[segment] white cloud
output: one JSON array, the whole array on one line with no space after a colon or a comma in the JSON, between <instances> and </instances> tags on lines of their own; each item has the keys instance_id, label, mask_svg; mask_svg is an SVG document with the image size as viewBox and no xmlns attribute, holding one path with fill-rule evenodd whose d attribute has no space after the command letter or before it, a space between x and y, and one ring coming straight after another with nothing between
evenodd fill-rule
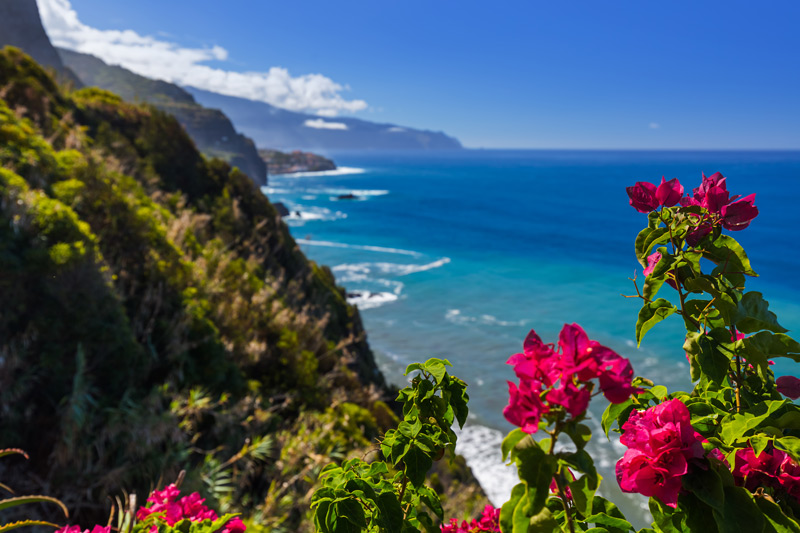
<instances>
[{"instance_id":1,"label":"white cloud","mask_svg":"<svg viewBox=\"0 0 800 533\"><path fill-rule=\"evenodd\" d=\"M652 122L647 126L651 129L660 129L660 124L655 122Z\"/></svg>"},{"instance_id":2,"label":"white cloud","mask_svg":"<svg viewBox=\"0 0 800 533\"><path fill-rule=\"evenodd\" d=\"M266 72L233 72L202 64L209 61L225 61L228 57L227 50L219 46L200 48L188 48L151 36L143 36L131 30L101 30L83 24L68 0L37 0L44 27L53 43L57 46L97 56L109 64L121 66L141 75L184 85L189 85L222 94L266 102L279 107L295 111L313 112L321 116L332 117L341 112L354 112L368 108L364 100L347 100L339 93L350 89L321 74L309 74L292 77L287 69L273 66Z\"/></svg>"},{"instance_id":3,"label":"white cloud","mask_svg":"<svg viewBox=\"0 0 800 533\"><path fill-rule=\"evenodd\" d=\"M348 128L347 124L339 122L327 122L321 118L319 119L309 119L304 122L304 126L317 129L343 130L347 130Z\"/></svg>"}]
</instances>

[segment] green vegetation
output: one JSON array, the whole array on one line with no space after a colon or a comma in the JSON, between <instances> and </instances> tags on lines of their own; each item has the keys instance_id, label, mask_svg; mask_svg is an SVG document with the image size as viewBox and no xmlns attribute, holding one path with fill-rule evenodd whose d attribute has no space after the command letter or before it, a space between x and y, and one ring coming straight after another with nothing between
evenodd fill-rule
<instances>
[{"instance_id":1,"label":"green vegetation","mask_svg":"<svg viewBox=\"0 0 800 533\"><path fill-rule=\"evenodd\" d=\"M7 468L4 480L28 493L43 488L66 503L78 523L106 523L110 502L124 491L145 494L186 468L186 489L199 491L221 512L241 512L252 530L306 531L310 529L309 501L320 469L331 461L364 456L381 433L397 422L386 402L391 399L369 349L357 310L347 304L328 269L306 260L274 209L249 178L223 161L204 159L175 118L153 107L129 104L107 91L91 88L65 93L36 63L15 48L0 50L0 411L0 447L26 448L32 461Z\"/></svg>"}]
</instances>

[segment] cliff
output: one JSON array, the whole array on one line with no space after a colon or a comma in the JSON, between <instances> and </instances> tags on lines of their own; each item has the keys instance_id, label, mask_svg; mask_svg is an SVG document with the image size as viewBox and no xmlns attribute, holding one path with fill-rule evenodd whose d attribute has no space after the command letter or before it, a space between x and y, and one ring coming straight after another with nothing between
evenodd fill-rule
<instances>
[{"instance_id":1,"label":"cliff","mask_svg":"<svg viewBox=\"0 0 800 533\"><path fill-rule=\"evenodd\" d=\"M61 58L86 86L94 86L114 92L129 101L149 103L175 116L201 151L209 157L218 157L239 168L259 184L266 184L267 178L266 166L258 155L254 144L249 138L237 132L229 119L219 110L206 108L196 103L191 95L176 85L164 81L154 80L138 75L121 67L108 65L94 56L63 49L58 49Z\"/></svg>"},{"instance_id":2,"label":"cliff","mask_svg":"<svg viewBox=\"0 0 800 533\"><path fill-rule=\"evenodd\" d=\"M3 0L0 4L0 46L7 45L14 46L22 49L41 65L54 69L62 81L70 82L74 85L80 87L81 85L77 78L63 63L58 53L51 43L43 27L37 5L36 0Z\"/></svg>"},{"instance_id":3,"label":"cliff","mask_svg":"<svg viewBox=\"0 0 800 533\"><path fill-rule=\"evenodd\" d=\"M232 121L237 129L254 140L257 146L285 150L303 149L308 150L390 150L394 149L415 150L462 149L458 140L441 132L426 131L392 124L385 124L345 117L327 118L280 109L266 103L217 94L192 87L185 87L201 105L222 110Z\"/></svg>"}]
</instances>

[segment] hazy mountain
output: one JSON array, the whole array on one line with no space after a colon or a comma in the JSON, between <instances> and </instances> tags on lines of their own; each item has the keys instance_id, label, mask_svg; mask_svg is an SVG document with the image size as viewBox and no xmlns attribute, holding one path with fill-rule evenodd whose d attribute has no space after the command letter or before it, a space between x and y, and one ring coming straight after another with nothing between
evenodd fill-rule
<instances>
[{"instance_id":1,"label":"hazy mountain","mask_svg":"<svg viewBox=\"0 0 800 533\"><path fill-rule=\"evenodd\" d=\"M98 87L114 92L129 101L147 102L175 116L203 153L212 157L218 157L239 168L259 184L266 184L266 165L258 155L253 141L236 131L230 120L219 110L206 108L198 104L188 92L173 84L141 76L121 67L108 65L98 58L90 55L59 48L58 51L63 61L80 79L85 85Z\"/></svg>"},{"instance_id":2,"label":"hazy mountain","mask_svg":"<svg viewBox=\"0 0 800 533\"><path fill-rule=\"evenodd\" d=\"M253 139L258 147L282 149L309 149L313 150L340 149L457 149L463 148L458 140L441 132L424 131L392 124L384 124L346 117L327 118L281 109L266 103L214 93L193 87L184 88L193 95L197 102L205 106L221 109L233 122L239 130Z\"/></svg>"}]
</instances>

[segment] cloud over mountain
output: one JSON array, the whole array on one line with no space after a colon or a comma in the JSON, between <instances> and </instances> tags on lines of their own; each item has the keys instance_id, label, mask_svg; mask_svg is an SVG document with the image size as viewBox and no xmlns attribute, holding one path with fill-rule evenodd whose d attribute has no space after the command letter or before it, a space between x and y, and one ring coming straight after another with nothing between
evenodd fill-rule
<instances>
[{"instance_id":1,"label":"cloud over mountain","mask_svg":"<svg viewBox=\"0 0 800 533\"><path fill-rule=\"evenodd\" d=\"M347 100L340 94L348 88L321 74L309 74L293 77L286 68L272 67L266 72L234 72L208 66L206 62L228 60L228 51L221 47L189 48L151 36L143 36L131 30L101 30L82 23L69 0L37 0L43 24L53 44L99 57L109 64L122 66L140 75L184 85L189 85L222 94L264 102L289 110L315 113L322 116L332 117L341 112L353 112L365 109L368 104L362 100Z\"/></svg>"}]
</instances>

